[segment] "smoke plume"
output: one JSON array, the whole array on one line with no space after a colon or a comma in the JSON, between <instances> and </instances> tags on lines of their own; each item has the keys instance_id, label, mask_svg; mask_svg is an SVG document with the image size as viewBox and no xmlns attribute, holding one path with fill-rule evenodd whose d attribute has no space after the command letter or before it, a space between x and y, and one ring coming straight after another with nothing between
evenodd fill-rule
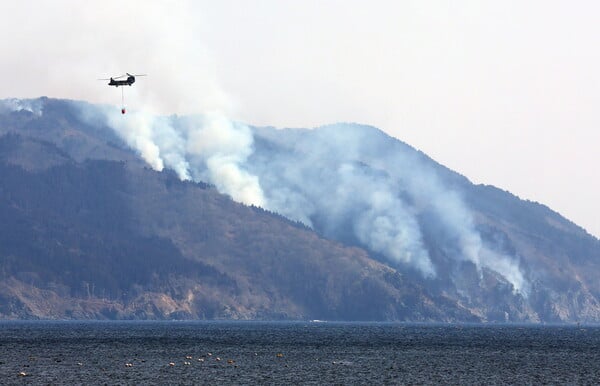
<instances>
[{"instance_id":1,"label":"smoke plume","mask_svg":"<svg viewBox=\"0 0 600 386\"><path fill-rule=\"evenodd\" d=\"M427 278L437 277L436 265L424 240L425 234L445 256L457 262L467 261L475 265L481 274L486 269L497 273L513 286L514 291L527 297L530 286L521 269L517 258L506 254L484 242L474 223L472 215L462 199L459 190L447 185L438 174L439 166L422 154L374 128L351 124L332 125L313 130L254 128L230 120L218 113L188 116L159 116L143 111L134 111L124 117L110 106L80 106L81 117L89 124L109 126L155 170L173 169L182 180L205 181L214 184L219 191L244 204L260 206L306 224L328 237L357 243L401 265L414 268ZM2 110L25 110L42 113L37 101L9 99L0 104Z\"/></svg>"},{"instance_id":2,"label":"smoke plume","mask_svg":"<svg viewBox=\"0 0 600 386\"><path fill-rule=\"evenodd\" d=\"M354 238L368 248L383 255L389 259L413 267L429 278L436 275L435 265L423 241L425 231L434 235L436 243L446 251L447 256L455 260L472 262L479 270L488 269L501 274L518 292L527 295L528 284L515 258L496 252L492 246L485 245L475 227L472 216L456 190L445 185L437 174L432 161L413 149L373 128L350 124L339 124L320 128L313 131L259 129L257 135L266 143L264 148L268 149L272 143L282 150L252 157L249 169L259 176L270 209L317 228L330 237L348 237L341 234L350 222ZM430 218L429 222L423 221L424 216Z\"/></svg>"},{"instance_id":3,"label":"smoke plume","mask_svg":"<svg viewBox=\"0 0 600 386\"><path fill-rule=\"evenodd\" d=\"M24 99L10 98L8 99L0 100L0 113L3 113L7 111L11 112L16 111L27 111L32 113L40 117L42 113L42 102L38 99Z\"/></svg>"},{"instance_id":4,"label":"smoke plume","mask_svg":"<svg viewBox=\"0 0 600 386\"><path fill-rule=\"evenodd\" d=\"M159 117L139 112L127 117L105 111L106 122L157 171L165 167L175 170L182 180L209 181L220 191L243 203L261 206L314 228L328 237L354 241L396 263L416 269L425 277L435 277L437 273L433 259L424 241L424 234L429 233L449 259L472 262L481 273L484 268L499 273L518 292L526 296L529 285L520 268L517 259L495 250L493 246L484 243L474 224L472 216L457 190L445 185L428 159L420 153L373 128L349 124L334 125L312 130L251 129L216 113L183 117Z\"/></svg>"},{"instance_id":5,"label":"smoke plume","mask_svg":"<svg viewBox=\"0 0 600 386\"><path fill-rule=\"evenodd\" d=\"M214 184L220 192L227 194L237 201L248 205L265 206L265 199L257 176L250 174L244 167L248 157L253 152L253 136L248 126L231 121L219 113L189 116L184 118L157 116L145 111L133 111L124 116L114 109L106 106L98 110L83 107L80 112L84 120L93 125L105 125L111 128L155 170L161 171L166 167L175 171L181 180L205 181Z\"/></svg>"}]
</instances>

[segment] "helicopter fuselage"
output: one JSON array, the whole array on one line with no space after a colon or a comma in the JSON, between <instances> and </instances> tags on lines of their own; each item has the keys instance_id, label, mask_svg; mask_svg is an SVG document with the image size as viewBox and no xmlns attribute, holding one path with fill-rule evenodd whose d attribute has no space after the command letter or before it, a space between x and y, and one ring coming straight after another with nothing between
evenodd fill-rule
<instances>
[{"instance_id":1,"label":"helicopter fuselage","mask_svg":"<svg viewBox=\"0 0 600 386\"><path fill-rule=\"evenodd\" d=\"M127 85L130 86L135 82L135 78L134 76L130 76L126 78L128 79L122 80L116 80L112 78L110 78L110 82L107 84L110 86L114 86L116 87L123 86Z\"/></svg>"}]
</instances>

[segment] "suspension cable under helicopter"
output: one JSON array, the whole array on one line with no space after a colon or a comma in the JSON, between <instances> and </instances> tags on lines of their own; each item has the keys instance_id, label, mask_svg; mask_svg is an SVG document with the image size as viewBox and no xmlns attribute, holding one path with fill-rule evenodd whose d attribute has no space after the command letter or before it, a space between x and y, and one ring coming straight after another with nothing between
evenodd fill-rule
<instances>
[{"instance_id":1,"label":"suspension cable under helicopter","mask_svg":"<svg viewBox=\"0 0 600 386\"><path fill-rule=\"evenodd\" d=\"M122 108L121 110L122 114L125 114L126 110L124 102L124 87L121 87L122 93Z\"/></svg>"}]
</instances>

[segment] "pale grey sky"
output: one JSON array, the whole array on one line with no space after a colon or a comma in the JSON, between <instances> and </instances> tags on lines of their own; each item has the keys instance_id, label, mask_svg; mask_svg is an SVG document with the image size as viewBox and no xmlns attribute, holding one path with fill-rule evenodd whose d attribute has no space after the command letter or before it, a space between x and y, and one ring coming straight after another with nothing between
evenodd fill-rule
<instances>
[{"instance_id":1,"label":"pale grey sky","mask_svg":"<svg viewBox=\"0 0 600 386\"><path fill-rule=\"evenodd\" d=\"M600 138L600 49L600 3L593 1L286 1L282 0L165 2L153 1L59 1L0 2L0 42L2 82L0 97L36 97L41 95L120 104L120 92L94 79L130 71L151 74L127 92L129 108L146 107L162 113L222 110L231 117L252 124L286 127L311 127L344 120L374 125L417 148L477 183L493 184L524 198L548 205L598 237L600 232L600 180L596 168Z\"/></svg>"}]
</instances>

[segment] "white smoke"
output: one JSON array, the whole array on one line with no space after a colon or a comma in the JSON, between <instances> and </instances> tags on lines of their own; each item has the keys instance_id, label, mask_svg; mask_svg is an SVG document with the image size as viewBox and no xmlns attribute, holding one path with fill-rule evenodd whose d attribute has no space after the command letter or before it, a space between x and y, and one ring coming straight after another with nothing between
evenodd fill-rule
<instances>
[{"instance_id":1,"label":"white smoke","mask_svg":"<svg viewBox=\"0 0 600 386\"><path fill-rule=\"evenodd\" d=\"M444 185L430 162L421 154L375 129L356 125L341 125L325 127L311 131L262 129L255 135L262 143L261 152L254 153L254 134L248 126L234 122L217 113L183 117L159 117L139 111L125 117L113 111L104 111L106 122L157 171L167 167L176 171L182 180L207 181L238 202L260 206L306 224L333 238L352 238L369 249L393 261L416 269L426 277L436 277L436 268L424 241L425 232L434 238L431 242L444 251L446 256L457 261L470 261L482 274L484 268L497 273L513 286L514 291L527 296L530 287L516 258L504 254L485 244L475 226L472 215L457 191Z\"/></svg>"},{"instance_id":2,"label":"white smoke","mask_svg":"<svg viewBox=\"0 0 600 386\"><path fill-rule=\"evenodd\" d=\"M234 200L249 205L265 206L265 200L257 177L247 172L243 166L252 151L253 139L250 129L245 125L232 122L219 113L191 116L184 118L157 116L145 111L132 111L124 116L109 107L103 107L100 112L82 108L82 117L88 122L94 124L101 122L110 127L155 170L161 171L166 167L175 171L181 180L205 181L214 184L220 192L231 196Z\"/></svg>"},{"instance_id":3,"label":"white smoke","mask_svg":"<svg viewBox=\"0 0 600 386\"><path fill-rule=\"evenodd\" d=\"M357 215L354 228L357 238L372 250L381 254L395 261L403 263L416 268L426 276L435 276L435 270L426 250L423 245L419 226L414 216L399 201L390 191L376 191L366 197L366 209Z\"/></svg>"},{"instance_id":4,"label":"white smoke","mask_svg":"<svg viewBox=\"0 0 600 386\"><path fill-rule=\"evenodd\" d=\"M481 273L483 268L494 271L511 283L515 291L527 296L530 286L522 271L516 258L504 254L485 244L477 231L471 214L458 193L445 185L427 161L416 152L394 141L375 129L351 125L326 127L312 131L265 131L257 138L268 143L262 153L254 154L254 134L248 126L234 122L217 112L181 118L158 116L145 111L133 111L124 116L110 107L81 106L80 113L87 122L95 124L102 123L110 127L154 169L160 171L166 167L175 171L181 180L207 181L215 185L219 191L244 204L261 206L316 228L331 237L338 237L341 230L351 231L358 242L393 261L415 268L426 277L436 277L436 269L423 240L424 226L419 217L425 214L435 219L435 243L446 250L448 257L473 263ZM41 114L43 103L39 100L8 99L0 101L0 109L11 111L23 110ZM267 151L271 144L275 152Z\"/></svg>"},{"instance_id":5,"label":"white smoke","mask_svg":"<svg viewBox=\"0 0 600 386\"><path fill-rule=\"evenodd\" d=\"M485 245L474 224L472 216L457 191L445 185L422 155L373 128L341 124L304 132L288 130L284 133L262 129L259 133L264 139L275 143L285 150L251 158L248 168L260 177L269 208L311 226L318 220L317 227L327 235L334 237L351 222L354 236L360 243L392 260L413 267L427 276L436 276L436 270L423 241L425 227L434 227L434 242L446 250L447 256L456 260L472 262L480 272L485 268L498 273L511 283L515 291L527 296L529 285L516 259L495 251L492 246ZM432 216L434 225L424 225L419 218L424 215Z\"/></svg>"},{"instance_id":6,"label":"white smoke","mask_svg":"<svg viewBox=\"0 0 600 386\"><path fill-rule=\"evenodd\" d=\"M129 114L127 121L123 119L119 120L119 117L109 113L107 115L108 121L108 125L116 131L130 147L138 151L141 157L155 170L162 171L164 167L164 162L161 156L161 151L159 147L155 142L155 133L158 129L154 124L154 118L148 114L140 113Z\"/></svg>"},{"instance_id":7,"label":"white smoke","mask_svg":"<svg viewBox=\"0 0 600 386\"><path fill-rule=\"evenodd\" d=\"M38 116L42 116L42 111L43 105L39 99L24 99L11 98L7 99L0 100L0 112L9 111L27 111L34 114Z\"/></svg>"},{"instance_id":8,"label":"white smoke","mask_svg":"<svg viewBox=\"0 0 600 386\"><path fill-rule=\"evenodd\" d=\"M191 130L187 133L186 149L194 167L192 174L195 179L205 179L216 185L220 191L229 195L236 201L251 205L264 206L265 202L263 193L257 176L252 175L241 167L252 152L253 139L250 129L245 125L235 123L218 114L213 113L202 116L200 128Z\"/></svg>"},{"instance_id":9,"label":"white smoke","mask_svg":"<svg viewBox=\"0 0 600 386\"><path fill-rule=\"evenodd\" d=\"M480 235L476 230L471 212L467 208L457 192L444 186L434 173L426 166L417 164L413 171L419 172L418 177L411 173L409 188L414 196L418 195L420 200L425 200L439 223L445 239L454 240L459 248L460 254L450 254L450 256L459 259L463 259L474 263L480 272L483 267L498 273L511 283L515 291L527 296L529 289L529 285L522 272L517 261L511 257L495 251L483 243Z\"/></svg>"},{"instance_id":10,"label":"white smoke","mask_svg":"<svg viewBox=\"0 0 600 386\"><path fill-rule=\"evenodd\" d=\"M100 2L83 2L71 0L39 1L34 5L27 2L0 2L0 32L5 38L0 40L0 49L4 54L0 66L0 70L4 75L0 97L38 97L42 95L116 105L121 105L121 89L106 86L108 82L96 79L114 77L127 73L149 75L136 78L136 83L124 90L125 102L130 109L146 109L157 114L186 114L212 110L231 112L232 103L218 82L217 68L208 49L203 43L201 27L204 15L192 0L169 2L157 0L133 1L104 0Z\"/></svg>"}]
</instances>

